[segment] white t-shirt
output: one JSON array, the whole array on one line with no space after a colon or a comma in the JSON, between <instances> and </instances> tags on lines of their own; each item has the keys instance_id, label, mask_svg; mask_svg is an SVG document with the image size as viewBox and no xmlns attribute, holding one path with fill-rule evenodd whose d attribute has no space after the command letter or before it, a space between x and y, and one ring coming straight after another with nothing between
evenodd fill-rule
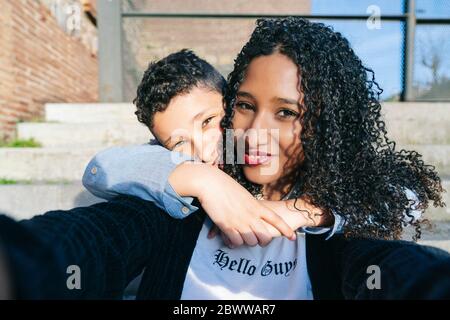
<instances>
[{"instance_id":1,"label":"white t-shirt","mask_svg":"<svg viewBox=\"0 0 450 320\"><path fill-rule=\"evenodd\" d=\"M244 245L234 249L230 249L224 245L221 237L217 236L212 239L207 238L212 222L207 216L200 233L189 265L184 284L181 299L185 300L189 299L193 300L200 299L204 300L213 299L217 300L224 299L232 300L237 299L263 299L294 300L298 299L307 300L313 299L312 291L306 263L305 236L303 232L297 232L297 240L293 241L283 237L274 238L267 247L256 246L252 247Z\"/></svg>"}]
</instances>

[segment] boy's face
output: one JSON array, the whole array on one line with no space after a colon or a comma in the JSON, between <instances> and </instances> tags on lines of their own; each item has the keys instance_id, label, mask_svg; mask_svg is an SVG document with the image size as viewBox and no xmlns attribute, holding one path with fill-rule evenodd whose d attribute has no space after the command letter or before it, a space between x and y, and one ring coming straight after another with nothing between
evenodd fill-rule
<instances>
[{"instance_id":1,"label":"boy's face","mask_svg":"<svg viewBox=\"0 0 450 320\"><path fill-rule=\"evenodd\" d=\"M170 102L167 108L162 112L157 112L154 116L154 125L152 131L155 136L164 146L170 150L177 151L197 158L206 163L214 165L218 164L220 154L218 148L222 135L220 127L220 121L224 115L222 95L217 92L205 87L194 87L190 92L174 97Z\"/></svg>"}]
</instances>

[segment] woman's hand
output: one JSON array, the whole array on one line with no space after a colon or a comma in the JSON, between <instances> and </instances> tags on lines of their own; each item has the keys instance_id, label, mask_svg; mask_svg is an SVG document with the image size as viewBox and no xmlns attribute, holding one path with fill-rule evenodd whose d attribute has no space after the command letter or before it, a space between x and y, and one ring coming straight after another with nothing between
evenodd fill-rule
<instances>
[{"instance_id":1,"label":"woman's hand","mask_svg":"<svg viewBox=\"0 0 450 320\"><path fill-rule=\"evenodd\" d=\"M334 216L323 210L310 204L309 202L302 198L282 201L278 201L258 200L261 204L277 213L294 231L302 227L328 227L333 225L334 221ZM227 246L230 246L231 241L217 226L213 226L208 234L208 238L212 238L219 234ZM281 235L280 232L271 225L263 222L273 238Z\"/></svg>"},{"instance_id":2,"label":"woman's hand","mask_svg":"<svg viewBox=\"0 0 450 320\"><path fill-rule=\"evenodd\" d=\"M295 230L301 227L331 227L334 223L334 216L327 211L313 205L303 197L287 200L276 201L260 200L264 205L274 211L287 222L289 226Z\"/></svg>"},{"instance_id":3,"label":"woman's hand","mask_svg":"<svg viewBox=\"0 0 450 320\"><path fill-rule=\"evenodd\" d=\"M168 180L181 196L193 196L198 198L204 210L215 224L229 240L227 244L231 247L236 247L245 244L251 246L259 245L264 246L270 242L275 234L285 236L293 241L296 236L293 230L279 215L252 196L248 191L220 169L207 164L191 163L186 162L177 167ZM185 179L192 179L192 183L187 184Z\"/></svg>"}]
</instances>

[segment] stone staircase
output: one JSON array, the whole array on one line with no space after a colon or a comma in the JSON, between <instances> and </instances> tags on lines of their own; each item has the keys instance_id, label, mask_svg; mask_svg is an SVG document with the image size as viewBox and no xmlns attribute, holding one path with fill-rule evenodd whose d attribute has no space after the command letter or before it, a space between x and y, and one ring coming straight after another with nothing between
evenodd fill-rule
<instances>
[{"instance_id":1,"label":"stone staircase","mask_svg":"<svg viewBox=\"0 0 450 320\"><path fill-rule=\"evenodd\" d=\"M95 104L46 104L44 122L19 123L17 127L17 139L28 139L33 138L43 146L39 148L0 148L0 179L7 179L17 182L13 184L0 185L0 211L8 214L18 219L27 218L37 214L56 209L69 209L75 206L89 205L101 200L88 193L84 188L80 181L87 163L99 151L111 146L118 145L140 144L146 142L151 138L151 134L146 127L138 122L134 114L135 108L132 104Z\"/></svg>"},{"instance_id":2,"label":"stone staircase","mask_svg":"<svg viewBox=\"0 0 450 320\"><path fill-rule=\"evenodd\" d=\"M0 211L19 219L26 218L54 209L67 209L77 206L88 205L100 201L83 189L80 181L86 165L95 153L110 146L146 143L151 137L147 128L138 123L134 114L135 107L131 104L47 104L45 108L45 122L18 123L17 134L19 139L33 138L42 144L42 148L0 148L0 178L14 180L18 183L0 185ZM450 103L385 103L382 108L390 137L402 148L415 150L422 154L428 163L435 165L443 181L444 188L450 191ZM426 214L435 224L435 231L425 231L424 242L445 248L450 251L450 206L449 208L430 208ZM450 196L447 192L444 197L446 202L450 205Z\"/></svg>"},{"instance_id":3,"label":"stone staircase","mask_svg":"<svg viewBox=\"0 0 450 320\"><path fill-rule=\"evenodd\" d=\"M382 110L386 123L389 137L395 141L398 149L414 150L423 155L424 162L435 166L438 173L442 180L444 188L449 191L444 194L444 201L448 204L449 208L430 208L426 213L429 218L435 221L450 221L450 103L385 103Z\"/></svg>"},{"instance_id":4,"label":"stone staircase","mask_svg":"<svg viewBox=\"0 0 450 320\"><path fill-rule=\"evenodd\" d=\"M448 191L442 196L448 207L440 208L429 207L425 215L432 223L433 227L429 230L423 230L423 237L421 243L442 248L450 252L450 103L424 103L385 103L383 106L383 111L389 135L392 139L398 143L398 147L410 150L414 150L423 155L424 160L426 163L434 165L442 180L443 187ZM404 238L410 239L408 235ZM405 234L409 234L408 230Z\"/></svg>"}]
</instances>

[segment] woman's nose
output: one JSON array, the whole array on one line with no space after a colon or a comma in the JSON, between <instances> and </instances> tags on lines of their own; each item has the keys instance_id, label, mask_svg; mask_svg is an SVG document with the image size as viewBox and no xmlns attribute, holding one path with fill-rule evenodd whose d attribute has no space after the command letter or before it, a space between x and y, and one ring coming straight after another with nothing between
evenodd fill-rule
<instances>
[{"instance_id":1,"label":"woman's nose","mask_svg":"<svg viewBox=\"0 0 450 320\"><path fill-rule=\"evenodd\" d=\"M266 126L263 121L255 121L253 125L247 130L247 134L246 134L248 141L249 139L250 144L266 144L269 139L269 133L271 129Z\"/></svg>"}]
</instances>

